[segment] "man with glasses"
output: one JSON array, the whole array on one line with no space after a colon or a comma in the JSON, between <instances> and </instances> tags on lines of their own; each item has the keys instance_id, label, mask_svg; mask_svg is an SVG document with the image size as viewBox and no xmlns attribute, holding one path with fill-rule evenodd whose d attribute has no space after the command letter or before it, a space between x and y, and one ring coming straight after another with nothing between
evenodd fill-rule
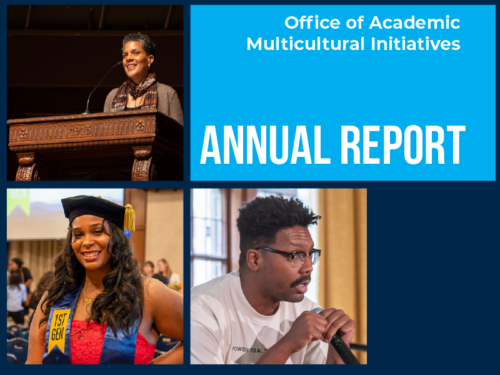
<instances>
[{"instance_id":1,"label":"man with glasses","mask_svg":"<svg viewBox=\"0 0 500 375\"><path fill-rule=\"evenodd\" d=\"M263 198L258 197L241 208L237 224L240 235L240 249L239 270L214 279L191 290L191 364L300 364L343 363L328 343L336 332L349 345L353 337L355 324L342 310L331 308L318 313L310 311L319 306L304 296L311 278L311 273L321 254L321 250L315 249L308 227L321 219L298 200L272 196Z\"/></svg>"}]
</instances>

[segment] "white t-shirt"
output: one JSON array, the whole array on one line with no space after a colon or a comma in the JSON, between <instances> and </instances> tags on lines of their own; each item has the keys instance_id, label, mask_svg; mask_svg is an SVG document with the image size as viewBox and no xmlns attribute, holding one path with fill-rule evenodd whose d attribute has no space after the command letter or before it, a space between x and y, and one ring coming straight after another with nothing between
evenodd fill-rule
<instances>
[{"instance_id":1,"label":"white t-shirt","mask_svg":"<svg viewBox=\"0 0 500 375\"><path fill-rule=\"evenodd\" d=\"M25 285L21 283L18 288L13 285L7 285L7 312L17 312L25 310L23 304L27 299L27 289Z\"/></svg>"},{"instance_id":2,"label":"white t-shirt","mask_svg":"<svg viewBox=\"0 0 500 375\"><path fill-rule=\"evenodd\" d=\"M289 330L294 322L303 312L319 306L306 298L299 303L281 302L279 308L273 316L264 316L255 311L246 299L242 290L238 270L215 279L191 289L191 364L255 364L263 353L281 339ZM328 344L321 341L314 341L300 351L295 353L287 360L286 364L326 364L328 349Z\"/></svg>"}]
</instances>

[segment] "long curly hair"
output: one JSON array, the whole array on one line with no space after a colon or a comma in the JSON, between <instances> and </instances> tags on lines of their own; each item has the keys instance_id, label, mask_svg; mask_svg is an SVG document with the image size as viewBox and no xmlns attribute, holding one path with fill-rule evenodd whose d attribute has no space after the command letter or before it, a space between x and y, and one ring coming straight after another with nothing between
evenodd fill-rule
<instances>
[{"instance_id":1,"label":"long curly hair","mask_svg":"<svg viewBox=\"0 0 500 375\"><path fill-rule=\"evenodd\" d=\"M42 276L39 281L36 289L33 293L30 303L36 301L36 306L43 296L43 295L49 288L51 282L54 275L54 272L50 270L51 271L46 271Z\"/></svg>"},{"instance_id":2,"label":"long curly hair","mask_svg":"<svg viewBox=\"0 0 500 375\"><path fill-rule=\"evenodd\" d=\"M116 338L118 329L128 335L132 334L132 329L137 319L141 320L143 316L144 294L139 262L134 258L131 244L122 230L112 223L103 220L103 230L110 238L106 249L110 257L111 272L104 277L102 281L105 290L97 296L92 304L89 320L98 323L104 323L111 328ZM76 289L84 282L86 271L77 258L72 248L73 229L69 228L64 248L54 261L54 276L48 291L44 313L44 318L40 320L40 325L48 320L52 306L67 293ZM108 223L109 234L106 227L104 223Z\"/></svg>"}]
</instances>

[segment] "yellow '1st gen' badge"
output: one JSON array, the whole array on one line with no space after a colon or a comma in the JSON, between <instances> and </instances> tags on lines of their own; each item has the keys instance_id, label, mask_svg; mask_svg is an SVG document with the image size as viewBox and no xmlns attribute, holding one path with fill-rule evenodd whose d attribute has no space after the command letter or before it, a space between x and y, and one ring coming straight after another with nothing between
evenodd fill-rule
<instances>
[{"instance_id":1,"label":"yellow '1st gen' badge","mask_svg":"<svg viewBox=\"0 0 500 375\"><path fill-rule=\"evenodd\" d=\"M65 350L65 334L71 309L64 309L62 310L54 310L49 333L48 354L57 345L63 354Z\"/></svg>"}]
</instances>

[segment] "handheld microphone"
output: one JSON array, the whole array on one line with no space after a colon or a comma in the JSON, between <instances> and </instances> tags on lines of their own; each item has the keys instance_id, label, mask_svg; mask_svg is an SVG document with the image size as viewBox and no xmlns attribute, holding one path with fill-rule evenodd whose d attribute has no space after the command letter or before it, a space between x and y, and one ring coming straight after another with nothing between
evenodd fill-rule
<instances>
[{"instance_id":1,"label":"handheld microphone","mask_svg":"<svg viewBox=\"0 0 500 375\"><path fill-rule=\"evenodd\" d=\"M91 96L93 93L99 86L111 71L112 70L116 67L118 66L122 66L124 62L120 61L114 65L106 74L101 80L98 84L92 91L89 96L87 102L86 110L85 111L83 114L88 114L90 113L88 109L89 105L89 101Z\"/></svg>"},{"instance_id":2,"label":"handheld microphone","mask_svg":"<svg viewBox=\"0 0 500 375\"><path fill-rule=\"evenodd\" d=\"M345 364L360 364L359 362L350 349L338 334L339 333L335 333L332 338L330 342L331 346L335 349ZM311 311L316 313L320 313L324 309L318 307L311 310Z\"/></svg>"}]
</instances>

